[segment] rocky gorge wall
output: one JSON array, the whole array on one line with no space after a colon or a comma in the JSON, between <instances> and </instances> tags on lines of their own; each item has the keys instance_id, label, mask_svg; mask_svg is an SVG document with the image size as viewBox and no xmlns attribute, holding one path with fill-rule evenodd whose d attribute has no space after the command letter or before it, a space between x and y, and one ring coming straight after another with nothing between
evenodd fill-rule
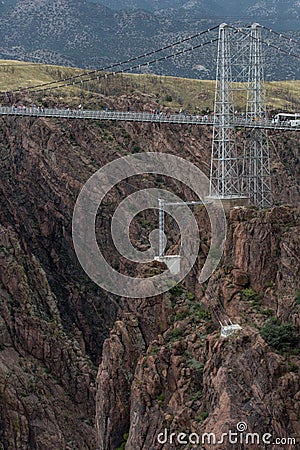
<instances>
[{"instance_id":1,"label":"rocky gorge wall","mask_svg":"<svg viewBox=\"0 0 300 450\"><path fill-rule=\"evenodd\" d=\"M168 437L172 433L197 433L200 437L205 433L213 433L219 437L230 429L234 432L239 422L246 422L249 432L269 433L274 437L299 437L300 394L299 370L299 281L299 210L291 207L277 207L264 212L241 208L232 210L228 223L227 243L223 263L204 287L196 283L192 291L182 287L173 290L158 300L162 313L159 317L165 318L165 310L169 310L168 327L165 320L161 321L161 330L148 347L143 339L143 326L138 320L139 314L134 314L115 324L103 349L103 359L100 365L97 378L96 412L98 445L99 449L116 448L122 440L122 432L125 432L126 449L146 449L201 448L175 444L176 440L158 443L158 435L168 429ZM296 339L292 348L288 346L279 352L262 338L260 331L265 323L276 319L293 325ZM224 324L229 318L243 327L239 333L226 339L220 337L220 319ZM221 450L233 448L232 442L225 442L213 447ZM127 364L133 353L136 364L132 372ZM137 334L142 344L140 348L140 358L136 357ZM298 448L293 445L273 445L269 448ZM120 415L120 404L128 409L127 417ZM113 389L107 389L107 380L113 380ZM234 448L243 449L245 445L241 443ZM110 416L109 424L103 420ZM255 445L258 450L265 445ZM111 355L123 355L117 359Z\"/></svg>"},{"instance_id":2,"label":"rocky gorge wall","mask_svg":"<svg viewBox=\"0 0 300 450\"><path fill-rule=\"evenodd\" d=\"M208 175L209 167L211 129L177 125L123 124L12 117L0 120L1 175L0 184L0 291L1 319L0 348L0 442L3 449L113 449L126 444L126 449L175 448L167 444L158 446L156 435L165 427L171 430L219 431L244 419L255 430L274 430L279 436L298 433L299 403L298 356L278 353L258 334L267 318L278 318L299 327L299 307L295 299L299 281L299 213L294 205L299 202L298 141L295 133L284 139L280 136L271 136L273 184L276 202L292 204L261 212L251 209L231 211L226 249L222 265L204 287L197 284L197 276L209 247L209 233L203 237L198 263L183 285L166 294L150 299L125 300L103 291L90 281L81 268L74 253L71 236L71 224L73 208L80 189L89 176L109 161L133 152L146 151L163 151L179 155L195 163ZM219 317L223 320L229 317L243 326L242 333L226 342L219 338ZM119 192L113 192L108 208L108 218L124 194L130 192L129 186L122 185ZM146 232L142 224L135 224L135 235L145 238ZM207 227L205 215L199 211L197 218L201 227ZM104 234L109 252L113 242Z\"/></svg>"}]
</instances>

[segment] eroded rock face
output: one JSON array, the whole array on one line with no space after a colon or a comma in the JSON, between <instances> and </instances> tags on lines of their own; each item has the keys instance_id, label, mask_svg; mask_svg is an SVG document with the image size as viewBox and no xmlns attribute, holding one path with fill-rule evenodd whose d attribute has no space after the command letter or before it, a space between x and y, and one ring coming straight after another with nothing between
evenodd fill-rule
<instances>
[{"instance_id":1,"label":"eroded rock face","mask_svg":"<svg viewBox=\"0 0 300 450\"><path fill-rule=\"evenodd\" d=\"M228 223L228 232L224 260L204 288L195 284L196 298L186 289L164 295L162 302L171 302L169 329L158 334L145 351L142 350L132 373L133 379L128 391L128 398L123 400L123 406L131 410L127 425L126 450L190 448L176 443L175 437L181 432L197 434L201 437L205 433L214 433L218 441L223 433L236 432L238 422L246 422L249 432L262 434L270 433L274 437L296 437L299 432L300 396L298 347L278 353L260 335L259 330L270 317L278 317L281 321L293 323L299 330L299 304L294 300L299 286L299 209L283 206L263 212L242 208L232 210ZM109 398L112 412L115 405L114 392L124 385L118 373L117 366L112 363L107 366L107 349L113 344L112 336L104 347L103 354L106 364L101 363L98 374L97 396ZM224 323L230 319L243 327L240 332L226 339L220 337L219 320ZM113 441L104 441L102 432L98 428L97 437L99 449L114 448ZM103 376L109 373L115 389L105 391ZM213 446L220 450L231 449L233 444L225 440L222 444ZM113 416L112 433L119 428L119 413ZM256 445L256 449L263 449L264 445ZM102 417L98 406L97 417ZM240 442L235 448L244 448ZM171 441L170 433L175 433ZM122 435L119 439L119 446L122 441Z\"/></svg>"},{"instance_id":2,"label":"eroded rock face","mask_svg":"<svg viewBox=\"0 0 300 450\"><path fill-rule=\"evenodd\" d=\"M271 426L278 432L293 433L297 428L298 406L297 359L275 354L253 330L250 324L263 325L268 308L282 320L291 320L299 327L298 308L294 303L298 267L297 216L292 207L278 208L265 214L252 211L235 210L232 214L224 263L206 286L198 286L196 279L209 248L209 232L204 231L198 265L187 278L184 290L151 299L128 300L117 298L94 285L80 267L72 246L71 221L74 204L81 187L91 174L108 162L133 151L164 151L185 157L209 174L210 129L148 124L101 124L89 122L12 117L0 120L1 164L0 194L0 299L1 311L0 334L0 441L4 449L112 449L120 445L128 432L127 449L157 448L156 436L163 428L193 430L220 429L223 415L233 424L237 418L231 411L239 411L244 400L246 414L254 412L262 428L266 429L266 411L276 407L278 412L271 414ZM274 152L275 192L279 201L297 201L296 137L291 134L290 151ZM101 224L108 254L114 247L108 232L109 218L122 197L132 192L132 186L124 184L111 194ZM244 327L237 340L219 341L218 316L227 313ZM231 369L247 393L236 402L230 383L229 367L232 356L243 363L250 354L251 359L243 372L238 364ZM148 232L138 222L132 231L138 245L147 245ZM259 305L249 305L241 292L250 287L259 294ZM248 372L253 366L262 381L258 383ZM261 394L262 386L267 378L269 394ZM207 227L201 211L197 216L202 228ZM260 363L268 354L272 363L267 367ZM123 261L112 255L114 265L122 267ZM288 403L284 397L286 390L295 399ZM259 416L258 398L266 405ZM181 187L174 182L175 192L181 192ZM248 420L249 426L256 427L256 422ZM144 179L135 184L141 187ZM207 311L199 304L200 298Z\"/></svg>"},{"instance_id":3,"label":"eroded rock face","mask_svg":"<svg viewBox=\"0 0 300 450\"><path fill-rule=\"evenodd\" d=\"M89 359L86 355L84 343L81 336L77 338L66 333L61 320L56 299L51 290L45 273L35 256L24 253L16 234L12 229L0 226L0 292L1 324L0 379L1 401L1 441L4 448L28 449L33 448L83 448L87 449L95 446L93 422L86 420L94 409L94 370Z\"/></svg>"},{"instance_id":4,"label":"eroded rock face","mask_svg":"<svg viewBox=\"0 0 300 450\"><path fill-rule=\"evenodd\" d=\"M131 124L110 124L104 125L92 122L22 118L1 119L0 137L1 153L0 208L1 242L0 254L1 258L0 284L1 316L0 387L1 391L0 428L1 442L6 449L36 449L95 448L95 393L96 369L102 357L102 346L120 310L138 316L142 344L145 348L166 327L168 312L160 307L159 300L148 301L138 300L133 306L100 289L88 278L80 267L73 249L71 234L72 213L77 196L83 184L97 169L113 159L130 153L131 148L139 146L140 150L163 150L178 153L183 142L188 140L190 149L197 155L209 155L207 131L191 133L186 128ZM102 224L106 226L109 222L109 217L123 194L127 194L133 188L125 184L116 192L112 192ZM128 372L132 372L137 358L129 351L123 355L128 359ZM134 235L147 241L145 230L138 224L133 231ZM113 244L104 227L103 240L110 255ZM126 407L123 413L125 430L129 421ZM116 255L114 263L121 265Z\"/></svg>"},{"instance_id":5,"label":"eroded rock face","mask_svg":"<svg viewBox=\"0 0 300 450\"><path fill-rule=\"evenodd\" d=\"M103 359L97 382L102 388L97 390L97 421L96 423L98 434L104 436L103 448L107 447L108 443L111 442L112 448L122 439L124 433L128 430L129 424L129 394L135 368L140 354L144 352L145 348L145 342L138 324L138 321L134 315L127 315L123 321L117 321L110 335L110 339L105 342L104 347ZM115 385L114 380L114 370L117 370L120 384ZM117 422L114 420L118 418Z\"/></svg>"}]
</instances>

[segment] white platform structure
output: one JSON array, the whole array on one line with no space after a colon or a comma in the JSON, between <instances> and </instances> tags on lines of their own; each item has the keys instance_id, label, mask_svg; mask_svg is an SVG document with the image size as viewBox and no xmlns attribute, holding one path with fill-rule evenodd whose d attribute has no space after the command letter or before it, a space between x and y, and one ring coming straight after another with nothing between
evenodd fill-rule
<instances>
[{"instance_id":1,"label":"white platform structure","mask_svg":"<svg viewBox=\"0 0 300 450\"><path fill-rule=\"evenodd\" d=\"M225 321L225 325L220 321L219 321L221 328L221 337L226 338L234 334L242 329L242 327L241 326L237 324L233 324L229 318L229 322Z\"/></svg>"}]
</instances>

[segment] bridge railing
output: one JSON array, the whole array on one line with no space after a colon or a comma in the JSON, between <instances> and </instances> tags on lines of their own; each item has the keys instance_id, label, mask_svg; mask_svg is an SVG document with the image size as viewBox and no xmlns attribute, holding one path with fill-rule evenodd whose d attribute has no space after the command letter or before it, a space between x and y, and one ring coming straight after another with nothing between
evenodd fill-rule
<instances>
[{"instance_id":1,"label":"bridge railing","mask_svg":"<svg viewBox=\"0 0 300 450\"><path fill-rule=\"evenodd\" d=\"M67 109L35 107L1 107L0 108L0 115L36 116L39 117L58 117L109 120L134 121L156 122L175 123L194 123L213 124L213 120L212 117L177 113L167 114L163 112L159 113L147 111L140 112L99 110Z\"/></svg>"},{"instance_id":2,"label":"bridge railing","mask_svg":"<svg viewBox=\"0 0 300 450\"><path fill-rule=\"evenodd\" d=\"M14 107L0 106L0 115L26 116L45 117L70 118L87 119L122 121L149 122L183 124L211 125L222 126L217 116L209 115L194 115L183 113L171 113L143 111L143 112L120 111L98 110L68 109L35 107ZM265 119L253 120L240 116L235 116L226 126L230 127L275 129L282 130L300 130L300 125L293 126L288 122L275 123L272 119Z\"/></svg>"}]
</instances>

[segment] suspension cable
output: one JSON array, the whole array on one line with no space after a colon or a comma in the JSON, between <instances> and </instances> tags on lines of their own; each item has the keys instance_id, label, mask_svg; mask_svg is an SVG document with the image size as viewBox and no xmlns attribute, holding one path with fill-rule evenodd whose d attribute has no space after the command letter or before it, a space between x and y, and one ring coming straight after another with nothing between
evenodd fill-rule
<instances>
[{"instance_id":1,"label":"suspension cable","mask_svg":"<svg viewBox=\"0 0 300 450\"><path fill-rule=\"evenodd\" d=\"M285 35L285 34L276 31L265 26L261 25L262 28L265 29L271 33L272 33L292 43L294 43L298 45L300 45L300 41L295 40L295 39Z\"/></svg>"},{"instance_id":2,"label":"suspension cable","mask_svg":"<svg viewBox=\"0 0 300 450\"><path fill-rule=\"evenodd\" d=\"M266 41L259 39L254 36L249 35L249 33L246 33L239 28L235 27L236 26L229 25L229 27L246 36L250 36L252 39L257 40L258 40L263 44L267 46L275 49L290 56L296 57L296 58L300 59L300 55L296 54L277 46L276 45Z\"/></svg>"},{"instance_id":3,"label":"suspension cable","mask_svg":"<svg viewBox=\"0 0 300 450\"><path fill-rule=\"evenodd\" d=\"M80 84L102 78L107 78L119 74L137 69L154 64L191 51L205 46L218 41L218 38L208 41L192 46L159 58L154 59L143 63L132 66L128 68L120 69L116 71L104 74L98 75L94 75L87 79L82 79L75 81L69 81L66 83L62 80L56 83L64 83L58 86L52 86L40 87L34 90L29 89L19 90L7 92L2 94L10 94L15 92L19 93L23 92L31 92L35 93L40 92L44 92L49 90L53 90L75 85ZM74 80L75 76L70 79Z\"/></svg>"},{"instance_id":4,"label":"suspension cable","mask_svg":"<svg viewBox=\"0 0 300 450\"><path fill-rule=\"evenodd\" d=\"M194 39L218 28L220 26L218 25L190 36L188 36L172 43L164 46L158 49L147 52L120 62L114 63L105 67L98 69L82 73L82 74L64 78L61 80L56 80L49 82L31 86L28 87L7 92L0 92L3 93L9 93L11 94L17 92L19 93L23 91L27 92L31 91L35 91L39 88L45 88L60 83L64 83L69 81L79 79L91 75L95 75L95 79L100 72L107 71L119 66L120 66L136 61L145 57L151 56L164 50L166 50L183 43ZM118 74L122 72L121 70L118 70ZM129 71L134 69L130 68ZM68 85L73 84L73 82L69 84ZM165 59L164 57L161 59Z\"/></svg>"}]
</instances>

